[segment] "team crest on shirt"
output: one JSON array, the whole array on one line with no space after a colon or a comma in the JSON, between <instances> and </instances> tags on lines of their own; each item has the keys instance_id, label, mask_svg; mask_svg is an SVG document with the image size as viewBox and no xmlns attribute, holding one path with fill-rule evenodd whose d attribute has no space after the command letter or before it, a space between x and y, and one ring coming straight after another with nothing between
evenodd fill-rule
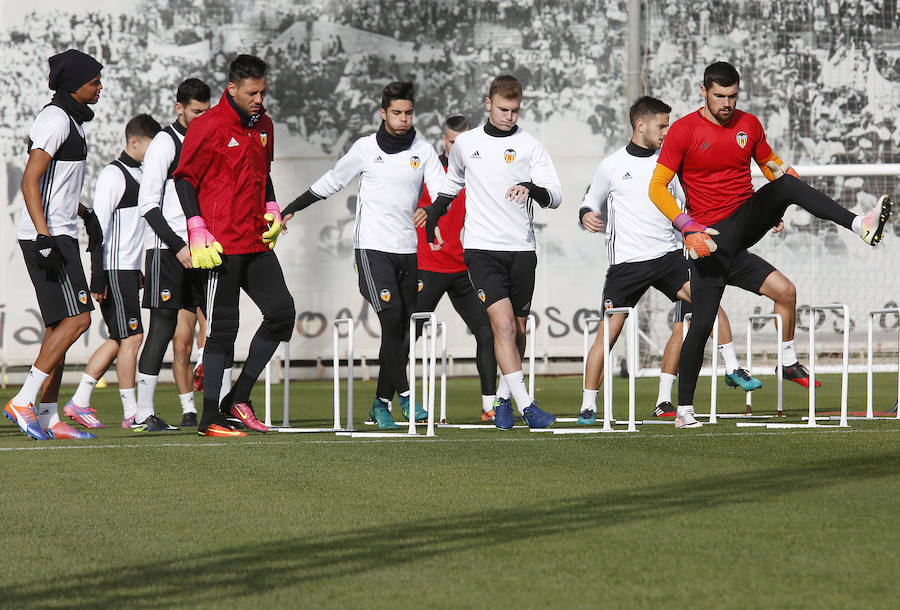
<instances>
[{"instance_id":1,"label":"team crest on shirt","mask_svg":"<svg viewBox=\"0 0 900 610\"><path fill-rule=\"evenodd\" d=\"M747 145L748 141L748 136L745 131L740 131L736 136L736 141L739 147L743 148Z\"/></svg>"},{"instance_id":2,"label":"team crest on shirt","mask_svg":"<svg viewBox=\"0 0 900 610\"><path fill-rule=\"evenodd\" d=\"M267 147L268 138L268 134L265 132L261 132L260 135L260 140L263 147Z\"/></svg>"},{"instance_id":3,"label":"team crest on shirt","mask_svg":"<svg viewBox=\"0 0 900 610\"><path fill-rule=\"evenodd\" d=\"M417 283L417 292L421 292L422 291L424 286L424 282L422 280L418 280Z\"/></svg>"},{"instance_id":4,"label":"team crest on shirt","mask_svg":"<svg viewBox=\"0 0 900 610\"><path fill-rule=\"evenodd\" d=\"M420 158L417 156L412 156L410 159L410 164L413 170L418 169L418 168L420 164Z\"/></svg>"},{"instance_id":5,"label":"team crest on shirt","mask_svg":"<svg viewBox=\"0 0 900 610\"><path fill-rule=\"evenodd\" d=\"M382 289L380 293L380 298L385 302L389 302L391 298L391 293L389 289Z\"/></svg>"},{"instance_id":6,"label":"team crest on shirt","mask_svg":"<svg viewBox=\"0 0 900 610\"><path fill-rule=\"evenodd\" d=\"M137 318L133 317L128 320L128 325L129 327L132 331L137 330L138 326L138 322Z\"/></svg>"},{"instance_id":7,"label":"team crest on shirt","mask_svg":"<svg viewBox=\"0 0 900 610\"><path fill-rule=\"evenodd\" d=\"M78 294L78 298L79 302L83 304L87 304L88 300L87 294L85 290L80 290Z\"/></svg>"},{"instance_id":8,"label":"team crest on shirt","mask_svg":"<svg viewBox=\"0 0 900 610\"><path fill-rule=\"evenodd\" d=\"M604 309L610 309L614 307L614 305L611 299L606 299L604 302Z\"/></svg>"},{"instance_id":9,"label":"team crest on shirt","mask_svg":"<svg viewBox=\"0 0 900 610\"><path fill-rule=\"evenodd\" d=\"M167 302L171 297L171 293L168 289L164 289L160 292L160 296L163 302Z\"/></svg>"},{"instance_id":10,"label":"team crest on shirt","mask_svg":"<svg viewBox=\"0 0 900 610\"><path fill-rule=\"evenodd\" d=\"M485 302L486 298L486 297L485 293L483 289L478 289L477 294L478 298L482 301L480 302Z\"/></svg>"},{"instance_id":11,"label":"team crest on shirt","mask_svg":"<svg viewBox=\"0 0 900 610\"><path fill-rule=\"evenodd\" d=\"M515 160L516 156L516 150L509 148L504 151L504 159L507 164L511 164Z\"/></svg>"}]
</instances>

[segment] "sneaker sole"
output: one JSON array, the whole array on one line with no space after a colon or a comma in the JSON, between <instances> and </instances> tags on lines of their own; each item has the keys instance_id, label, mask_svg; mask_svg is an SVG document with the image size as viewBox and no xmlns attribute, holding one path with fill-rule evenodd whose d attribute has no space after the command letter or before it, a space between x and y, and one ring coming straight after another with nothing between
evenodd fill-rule
<instances>
[{"instance_id":1,"label":"sneaker sole","mask_svg":"<svg viewBox=\"0 0 900 610\"><path fill-rule=\"evenodd\" d=\"M881 240L883 236L883 231L886 224L892 214L892 202L889 196L883 196L881 203L881 210L879 216L879 222L869 243L873 246L877 245Z\"/></svg>"},{"instance_id":2,"label":"sneaker sole","mask_svg":"<svg viewBox=\"0 0 900 610\"><path fill-rule=\"evenodd\" d=\"M696 421L695 422L686 424L677 422L675 425L676 429L681 429L698 428L703 426L702 422Z\"/></svg>"},{"instance_id":3,"label":"sneaker sole","mask_svg":"<svg viewBox=\"0 0 900 610\"><path fill-rule=\"evenodd\" d=\"M735 388L739 388L745 392L749 392L753 391L762 387L761 381L758 385L748 388L738 383L733 381L726 377L725 379L725 383L727 387Z\"/></svg>"}]
</instances>

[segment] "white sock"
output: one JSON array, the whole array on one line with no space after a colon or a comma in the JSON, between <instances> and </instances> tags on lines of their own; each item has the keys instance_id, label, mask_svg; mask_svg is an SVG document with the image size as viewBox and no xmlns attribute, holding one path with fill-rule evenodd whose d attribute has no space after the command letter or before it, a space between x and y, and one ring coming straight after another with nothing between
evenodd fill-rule
<instances>
[{"instance_id":1,"label":"white sock","mask_svg":"<svg viewBox=\"0 0 900 610\"><path fill-rule=\"evenodd\" d=\"M503 399L509 399L511 395L509 386L506 380L501 373L497 389L496 397Z\"/></svg>"},{"instance_id":2,"label":"white sock","mask_svg":"<svg viewBox=\"0 0 900 610\"><path fill-rule=\"evenodd\" d=\"M48 429L60 421L58 414L58 402L53 402L49 403L41 402L38 409L39 422L42 429Z\"/></svg>"},{"instance_id":3,"label":"white sock","mask_svg":"<svg viewBox=\"0 0 900 610\"><path fill-rule=\"evenodd\" d=\"M851 230L856 234L861 236L863 231L862 222L862 216L857 215L854 218L851 225Z\"/></svg>"},{"instance_id":4,"label":"white sock","mask_svg":"<svg viewBox=\"0 0 900 610\"><path fill-rule=\"evenodd\" d=\"M595 390L583 389L583 398L582 402L581 411L588 410L596 413L596 400L600 389Z\"/></svg>"},{"instance_id":5,"label":"white sock","mask_svg":"<svg viewBox=\"0 0 900 610\"><path fill-rule=\"evenodd\" d=\"M97 382L98 381L85 373L84 373L77 389L71 400L76 405L80 407L89 407L91 395Z\"/></svg>"},{"instance_id":6,"label":"white sock","mask_svg":"<svg viewBox=\"0 0 900 610\"><path fill-rule=\"evenodd\" d=\"M197 357L193 370L195 373L197 369L202 363L202 361L204 349L203 347L199 347L197 351Z\"/></svg>"},{"instance_id":7,"label":"white sock","mask_svg":"<svg viewBox=\"0 0 900 610\"><path fill-rule=\"evenodd\" d=\"M192 413L196 413L196 409L194 401L194 396L193 392L189 392L184 394L179 394L179 398L182 408L183 414Z\"/></svg>"},{"instance_id":8,"label":"white sock","mask_svg":"<svg viewBox=\"0 0 900 610\"><path fill-rule=\"evenodd\" d=\"M733 341L726 344L718 345L718 351L724 364L726 374L732 374L739 366L737 357Z\"/></svg>"},{"instance_id":9,"label":"white sock","mask_svg":"<svg viewBox=\"0 0 900 610\"><path fill-rule=\"evenodd\" d=\"M660 373L659 390L656 404L658 405L664 402L671 402L671 395L674 384L678 376L667 373Z\"/></svg>"},{"instance_id":10,"label":"white sock","mask_svg":"<svg viewBox=\"0 0 900 610\"><path fill-rule=\"evenodd\" d=\"M495 397L494 395L482 395L482 408L483 412L487 413L493 409L493 404Z\"/></svg>"},{"instance_id":11,"label":"white sock","mask_svg":"<svg viewBox=\"0 0 900 610\"><path fill-rule=\"evenodd\" d=\"M13 404L19 406L24 406L35 403L38 394L44 382L49 376L49 374L39 370L33 365L27 374L25 382L18 393L12 399Z\"/></svg>"},{"instance_id":12,"label":"white sock","mask_svg":"<svg viewBox=\"0 0 900 610\"><path fill-rule=\"evenodd\" d=\"M229 367L223 370L222 382L220 390L219 399L220 404L224 399L227 393L230 392L232 385L232 378L233 368Z\"/></svg>"},{"instance_id":13,"label":"white sock","mask_svg":"<svg viewBox=\"0 0 900 610\"><path fill-rule=\"evenodd\" d=\"M794 346L794 340L782 341L782 365L785 367L790 366L797 362L798 362Z\"/></svg>"},{"instance_id":14,"label":"white sock","mask_svg":"<svg viewBox=\"0 0 900 610\"><path fill-rule=\"evenodd\" d=\"M524 372L521 370L508 374L502 375L509 388L520 414L533 402L528 393L524 380Z\"/></svg>"},{"instance_id":15,"label":"white sock","mask_svg":"<svg viewBox=\"0 0 900 610\"><path fill-rule=\"evenodd\" d=\"M154 415L154 394L158 379L158 375L150 375L139 372L137 376L137 382L138 394L136 404L135 422L140 423L144 422L149 416Z\"/></svg>"},{"instance_id":16,"label":"white sock","mask_svg":"<svg viewBox=\"0 0 900 610\"><path fill-rule=\"evenodd\" d=\"M136 388L122 389L120 388L119 392L123 407L123 419L128 419L133 416L136 418L137 409L136 392Z\"/></svg>"}]
</instances>

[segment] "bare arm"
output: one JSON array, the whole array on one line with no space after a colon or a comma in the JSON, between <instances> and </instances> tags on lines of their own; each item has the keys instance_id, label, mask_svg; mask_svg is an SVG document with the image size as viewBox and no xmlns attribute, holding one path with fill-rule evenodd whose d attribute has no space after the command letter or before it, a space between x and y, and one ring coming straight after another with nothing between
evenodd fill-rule
<instances>
[{"instance_id":1,"label":"bare arm","mask_svg":"<svg viewBox=\"0 0 900 610\"><path fill-rule=\"evenodd\" d=\"M50 163L52 157L42 149L32 149L25 168L21 184L21 190L25 201L26 209L33 223L38 234L50 235L45 216L43 212L42 198L39 183Z\"/></svg>"}]
</instances>

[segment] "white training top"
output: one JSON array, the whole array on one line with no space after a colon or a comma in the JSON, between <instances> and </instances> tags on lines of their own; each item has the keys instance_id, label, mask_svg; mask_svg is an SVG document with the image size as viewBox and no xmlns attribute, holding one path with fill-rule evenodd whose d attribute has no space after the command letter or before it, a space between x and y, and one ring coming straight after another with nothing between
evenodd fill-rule
<instances>
[{"instance_id":1,"label":"white training top","mask_svg":"<svg viewBox=\"0 0 900 610\"><path fill-rule=\"evenodd\" d=\"M140 270L144 251L144 234L146 223L137 204L138 185L141 181L142 173L140 165L127 164L121 158L106 166L100 173L96 183L93 207L103 232L104 270ZM130 190L123 171L123 167L138 184L132 183Z\"/></svg>"},{"instance_id":2,"label":"white training top","mask_svg":"<svg viewBox=\"0 0 900 610\"><path fill-rule=\"evenodd\" d=\"M326 198L345 188L356 176L360 175L354 234L354 248L369 249L400 254L411 254L417 252L417 233L412 220L422 191L423 179L432 198L436 198L444 173L442 166L432 146L416 137L409 148L398 153L387 154L377 145L375 133L358 139L334 167L313 183L310 190L319 197Z\"/></svg>"},{"instance_id":3,"label":"white training top","mask_svg":"<svg viewBox=\"0 0 900 610\"><path fill-rule=\"evenodd\" d=\"M86 171L86 160L87 147L82 126L73 121L65 111L58 106L47 105L37 116L29 132L29 152L33 149L41 149L52 157L46 171L39 181L44 213L50 234L54 236L68 236L78 239L77 221L78 207ZM26 207L23 207L16 238L24 240L36 239L37 232Z\"/></svg>"},{"instance_id":4,"label":"white training top","mask_svg":"<svg viewBox=\"0 0 900 610\"><path fill-rule=\"evenodd\" d=\"M530 182L549 191L551 198L550 208L557 208L562 202L561 184L551 158L539 141L519 127L512 135L500 137L489 135L482 126L458 135L450 154L448 168L439 194L455 197L462 188L466 188L466 214L462 236L463 248L497 251L532 251L536 249L533 227L533 203L530 197L520 204L505 198L508 188L523 182Z\"/></svg>"},{"instance_id":5,"label":"white training top","mask_svg":"<svg viewBox=\"0 0 900 610\"><path fill-rule=\"evenodd\" d=\"M638 156L627 151L628 147L622 147L599 163L591 185L581 205L599 213L608 203L608 213L606 227L606 241L610 265L656 259L671 251L682 249L682 241L680 233L649 199L649 184L659 156L659 150L648 156ZM677 175L669 184L669 190L683 209L685 197Z\"/></svg>"},{"instance_id":6,"label":"white training top","mask_svg":"<svg viewBox=\"0 0 900 610\"><path fill-rule=\"evenodd\" d=\"M173 124L171 131L167 128L158 132L149 145L142 164L143 175L138 198L138 204L142 217L155 206L160 207L165 221L176 234L187 244L188 238L185 215L175 190L174 181L169 174L169 168L176 159L176 148L173 135L183 142L184 134ZM167 245L163 242L152 228L148 227L145 233L144 249L167 249Z\"/></svg>"}]
</instances>

